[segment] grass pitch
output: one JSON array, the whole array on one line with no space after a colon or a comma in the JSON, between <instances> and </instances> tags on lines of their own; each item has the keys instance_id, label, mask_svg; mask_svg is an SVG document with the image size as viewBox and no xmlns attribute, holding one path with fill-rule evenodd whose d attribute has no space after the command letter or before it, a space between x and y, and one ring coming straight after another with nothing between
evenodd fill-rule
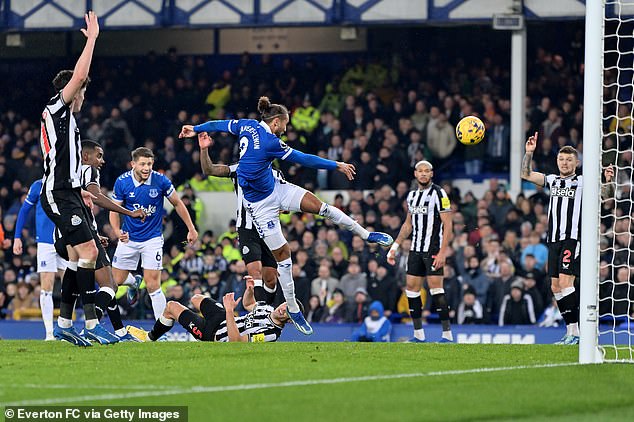
<instances>
[{"instance_id":1,"label":"grass pitch","mask_svg":"<svg viewBox=\"0 0 634 422\"><path fill-rule=\"evenodd\" d=\"M634 413L634 365L613 364L576 366L577 347L533 345L310 343L243 344L187 343L121 344L80 349L66 343L35 341L0 341L0 405L77 405L110 406L180 405L189 406L189 421L255 420L262 421L365 421L542 420L568 421L629 420Z\"/></svg>"}]
</instances>

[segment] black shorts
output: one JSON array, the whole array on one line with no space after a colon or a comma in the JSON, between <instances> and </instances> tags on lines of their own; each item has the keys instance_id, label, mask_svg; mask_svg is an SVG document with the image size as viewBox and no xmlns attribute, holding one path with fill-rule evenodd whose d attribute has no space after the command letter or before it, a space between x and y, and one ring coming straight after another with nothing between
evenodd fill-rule
<instances>
[{"instance_id":1,"label":"black shorts","mask_svg":"<svg viewBox=\"0 0 634 422\"><path fill-rule=\"evenodd\" d=\"M262 261L262 267L277 268L277 263L272 253L262 238L258 234L257 230L253 229L238 228L240 249L244 262L247 264L258 261Z\"/></svg>"},{"instance_id":2,"label":"black shorts","mask_svg":"<svg viewBox=\"0 0 634 422\"><path fill-rule=\"evenodd\" d=\"M183 311L179 317L178 321L185 329L197 339L201 341L214 341L215 334L219 326L226 318L225 310L221 304L210 298L206 298L201 301L200 308L202 316L190 310Z\"/></svg>"},{"instance_id":3,"label":"black shorts","mask_svg":"<svg viewBox=\"0 0 634 422\"><path fill-rule=\"evenodd\" d=\"M407 275L423 277L430 276L440 276L444 275L443 267L436 269L432 269L432 265L437 252L422 252L410 251L408 259Z\"/></svg>"},{"instance_id":4,"label":"black shorts","mask_svg":"<svg viewBox=\"0 0 634 422\"><path fill-rule=\"evenodd\" d=\"M93 238L96 244L98 252L95 269L98 270L104 267L111 266L111 262L109 257L104 247L102 246L97 232L92 227ZM68 261L69 259L66 242L57 229L56 228L54 237L55 239L54 246L58 255L63 259Z\"/></svg>"},{"instance_id":5,"label":"black shorts","mask_svg":"<svg viewBox=\"0 0 634 422\"><path fill-rule=\"evenodd\" d=\"M548 244L548 275L554 278L558 278L560 274L579 276L580 244L577 240L571 239L561 241Z\"/></svg>"},{"instance_id":6,"label":"black shorts","mask_svg":"<svg viewBox=\"0 0 634 422\"><path fill-rule=\"evenodd\" d=\"M53 222L60 232L66 244L74 246L90 241L93 237L92 229L90 225L91 218L88 210L84 204L81 196L80 189L62 189L64 190L43 191L40 201L43 209L47 215Z\"/></svg>"}]
</instances>

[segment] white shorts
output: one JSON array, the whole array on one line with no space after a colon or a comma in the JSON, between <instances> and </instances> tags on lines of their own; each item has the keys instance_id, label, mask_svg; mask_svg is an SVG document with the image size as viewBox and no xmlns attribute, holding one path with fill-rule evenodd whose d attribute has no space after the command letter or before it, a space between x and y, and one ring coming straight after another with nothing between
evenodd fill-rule
<instances>
[{"instance_id":1,"label":"white shorts","mask_svg":"<svg viewBox=\"0 0 634 422\"><path fill-rule=\"evenodd\" d=\"M243 203L246 210L250 213L260 237L264 240L268 247L273 251L278 249L288 242L283 235L279 218L279 211L286 211L295 212L301 210L301 200L308 191L303 188L288 182L276 180L274 190L269 197L257 202L250 202L243 198Z\"/></svg>"},{"instance_id":2,"label":"white shorts","mask_svg":"<svg viewBox=\"0 0 634 422\"><path fill-rule=\"evenodd\" d=\"M140 257L141 258L142 268L150 270L162 270L163 248L164 241L163 237L156 237L143 242L128 241L127 243L119 242L115 251L112 263L112 267L122 270L133 271L137 269Z\"/></svg>"},{"instance_id":3,"label":"white shorts","mask_svg":"<svg viewBox=\"0 0 634 422\"><path fill-rule=\"evenodd\" d=\"M47 272L56 273L59 269L64 271L67 267L67 262L58 255L53 244L43 243L37 243L37 272L40 273Z\"/></svg>"}]
</instances>

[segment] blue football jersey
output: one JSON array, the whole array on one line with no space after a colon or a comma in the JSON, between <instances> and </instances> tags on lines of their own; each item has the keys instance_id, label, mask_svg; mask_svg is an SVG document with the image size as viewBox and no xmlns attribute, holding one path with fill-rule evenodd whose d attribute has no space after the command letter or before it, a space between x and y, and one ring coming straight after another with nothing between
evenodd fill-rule
<instances>
[{"instance_id":1,"label":"blue football jersey","mask_svg":"<svg viewBox=\"0 0 634 422\"><path fill-rule=\"evenodd\" d=\"M53 236L55 226L51 219L46 214L41 206L40 197L42 186L42 180L36 180L31 186L25 200L30 206L36 205L36 242L41 243L52 244L54 243Z\"/></svg>"},{"instance_id":2,"label":"blue football jersey","mask_svg":"<svg viewBox=\"0 0 634 422\"><path fill-rule=\"evenodd\" d=\"M128 232L130 241L142 242L162 235L163 198L170 196L175 190L170 180L161 173L153 171L148 179L143 183L136 180L133 175L133 171L131 170L118 177L115 183L112 196L114 200L120 202L123 207L132 211L142 208L147 215L144 223L139 219L123 216L122 230Z\"/></svg>"},{"instance_id":3,"label":"blue football jersey","mask_svg":"<svg viewBox=\"0 0 634 422\"><path fill-rule=\"evenodd\" d=\"M267 124L252 119L229 120L227 132L237 135L239 139L240 153L239 165L237 171L239 185L242 187L244 196L249 202L256 202L266 198L273 192L275 181L272 171L272 162L277 158L285 160L294 150L272 133Z\"/></svg>"}]
</instances>

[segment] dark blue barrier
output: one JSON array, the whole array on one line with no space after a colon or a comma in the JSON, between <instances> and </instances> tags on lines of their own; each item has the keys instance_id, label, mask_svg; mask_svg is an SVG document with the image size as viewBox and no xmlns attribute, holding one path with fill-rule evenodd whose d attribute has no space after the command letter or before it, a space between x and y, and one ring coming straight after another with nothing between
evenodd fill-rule
<instances>
[{"instance_id":1,"label":"dark blue barrier","mask_svg":"<svg viewBox=\"0 0 634 422\"><path fill-rule=\"evenodd\" d=\"M564 328L541 328L533 326L518 326L502 327L487 325L478 325L460 326L454 325L452 328L455 340L459 343L527 344L551 344L559 340L564 334ZM357 326L353 324L332 325L322 324L313 324L315 333L311 336L305 336L290 326L285 329L281 337L281 341L299 341L332 342L345 341L349 340L352 332ZM0 337L4 339L44 339L44 327L40 321L0 321ZM391 342L404 341L412 336L412 325L395 324L391 334ZM624 329L614 336L612 334L600 336L601 343L610 344L630 344L633 340ZM169 341L186 341L194 339L178 324L167 334ZM425 330L428 341L438 341L441 336L441 325L427 325ZM129 321L125 323L150 330L153 324L151 320Z\"/></svg>"}]
</instances>

